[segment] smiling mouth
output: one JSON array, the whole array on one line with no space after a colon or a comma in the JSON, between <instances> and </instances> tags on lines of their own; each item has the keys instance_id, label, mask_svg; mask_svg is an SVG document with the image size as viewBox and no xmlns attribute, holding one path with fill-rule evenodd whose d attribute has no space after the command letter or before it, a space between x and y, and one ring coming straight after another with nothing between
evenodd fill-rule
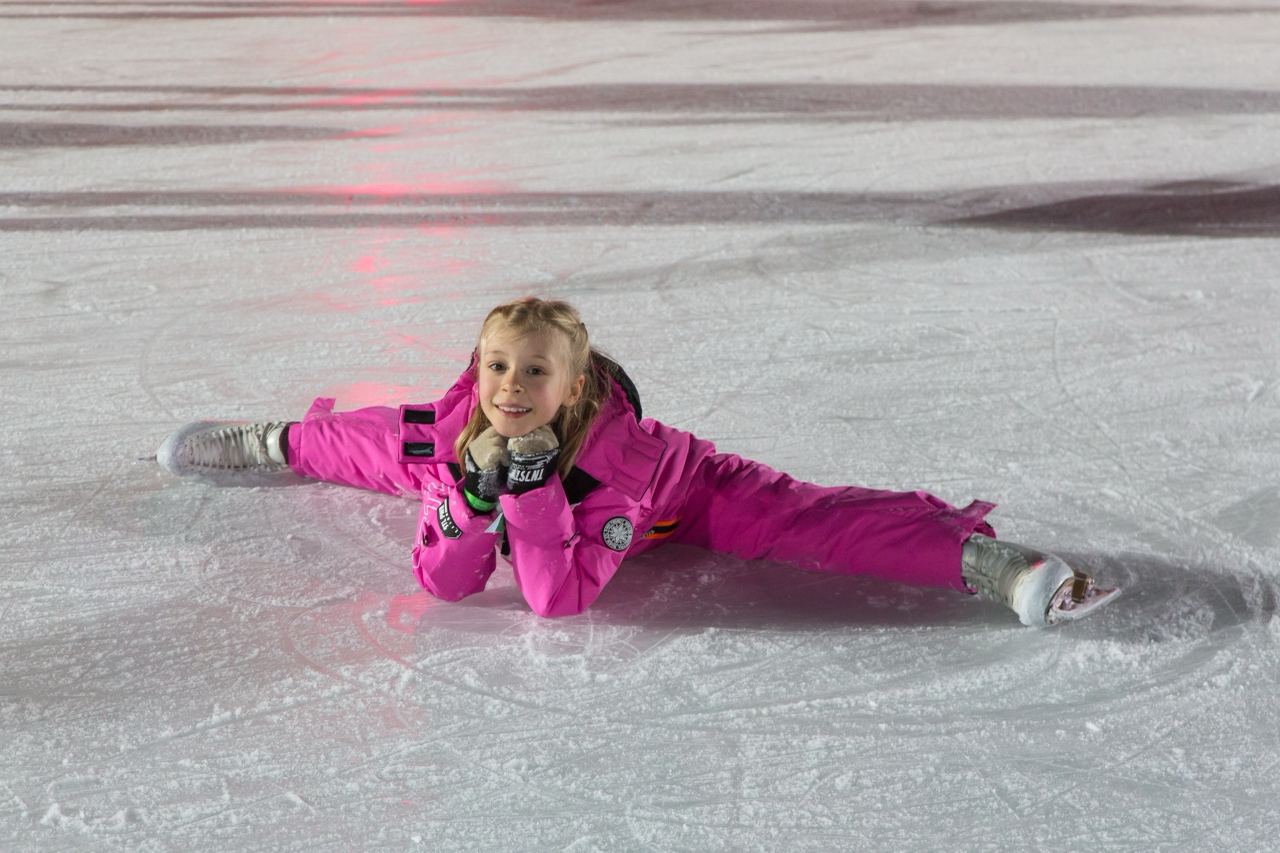
<instances>
[{"instance_id":1,"label":"smiling mouth","mask_svg":"<svg viewBox=\"0 0 1280 853\"><path fill-rule=\"evenodd\" d=\"M506 415L514 417L518 417L528 413L532 410L528 408L498 405L496 408L501 412Z\"/></svg>"}]
</instances>

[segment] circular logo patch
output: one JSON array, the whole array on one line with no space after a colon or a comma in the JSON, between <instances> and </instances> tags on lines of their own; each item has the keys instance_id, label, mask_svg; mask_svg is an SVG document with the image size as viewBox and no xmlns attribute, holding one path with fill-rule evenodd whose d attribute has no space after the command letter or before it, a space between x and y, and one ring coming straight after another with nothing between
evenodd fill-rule
<instances>
[{"instance_id":1,"label":"circular logo patch","mask_svg":"<svg viewBox=\"0 0 1280 853\"><path fill-rule=\"evenodd\" d=\"M633 531L633 526L627 518L618 516L610 519L603 525L602 537L605 544L612 550L621 552L627 549L632 541Z\"/></svg>"}]
</instances>

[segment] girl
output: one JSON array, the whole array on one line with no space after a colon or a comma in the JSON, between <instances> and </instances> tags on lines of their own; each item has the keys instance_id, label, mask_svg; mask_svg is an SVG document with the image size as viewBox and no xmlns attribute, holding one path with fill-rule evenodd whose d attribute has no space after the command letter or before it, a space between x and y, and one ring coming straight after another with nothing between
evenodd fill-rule
<instances>
[{"instance_id":1,"label":"girl","mask_svg":"<svg viewBox=\"0 0 1280 853\"><path fill-rule=\"evenodd\" d=\"M301 422L236 423L200 421L173 432L156 455L163 468L182 476L292 470L301 476L395 494L406 491L423 498L412 558L418 581L435 596L452 601L482 591L496 564L495 549L509 557L517 585L533 611L544 617L579 614L598 597L624 558L675 540L748 559L767 558L811 570L852 574L981 594L1011 607L1025 625L1042 625L1077 618L1112 596L1055 556L997 539L983 518L995 505L977 500L960 510L929 494L813 485L732 454L719 454L711 443L642 416L637 390L619 366L590 347L586 328L570 304L530 297L498 306L484 319L471 363L451 388L435 403L334 413L334 399L317 398Z\"/></svg>"}]
</instances>

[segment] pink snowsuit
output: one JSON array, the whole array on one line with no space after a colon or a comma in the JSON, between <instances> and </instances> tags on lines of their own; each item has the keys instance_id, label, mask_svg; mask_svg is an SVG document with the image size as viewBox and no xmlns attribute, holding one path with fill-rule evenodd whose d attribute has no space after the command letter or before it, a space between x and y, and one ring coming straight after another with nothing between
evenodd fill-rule
<instances>
[{"instance_id":1,"label":"pink snowsuit","mask_svg":"<svg viewBox=\"0 0 1280 853\"><path fill-rule=\"evenodd\" d=\"M746 559L769 558L809 570L866 575L909 584L966 590L960 572L962 542L974 532L995 535L983 518L995 505L977 500L960 510L927 493L817 486L732 454L717 453L714 444L648 418L639 421L624 389L611 379L612 390L582 446L572 474L520 495L502 494L499 503L515 581L532 610L545 617L579 614L598 597L626 556L645 552L667 541L688 543ZM495 568L501 536L494 514L476 514L462 495L461 473L453 446L479 400L470 367L443 396L432 404L378 407L334 414L332 398L319 398L288 434L289 465L302 476L394 494L420 494L423 504L411 557L418 580L433 596L452 601L482 591Z\"/></svg>"}]
</instances>

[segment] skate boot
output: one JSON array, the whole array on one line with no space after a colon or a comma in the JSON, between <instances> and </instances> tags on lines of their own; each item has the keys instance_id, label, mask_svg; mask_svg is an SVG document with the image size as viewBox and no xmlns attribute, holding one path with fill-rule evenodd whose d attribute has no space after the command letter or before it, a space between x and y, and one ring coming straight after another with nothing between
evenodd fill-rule
<instances>
[{"instance_id":1,"label":"skate boot","mask_svg":"<svg viewBox=\"0 0 1280 853\"><path fill-rule=\"evenodd\" d=\"M266 474L287 470L287 462L281 440L288 422L266 422L258 423L201 421L188 424L171 433L156 453L156 460L165 469L178 476L216 476L240 473Z\"/></svg>"},{"instance_id":2,"label":"skate boot","mask_svg":"<svg viewBox=\"0 0 1280 853\"><path fill-rule=\"evenodd\" d=\"M974 533L964 544L962 554L962 577L969 587L986 598L1006 605L1014 611L1024 625L1042 627L1083 617L1118 594L1118 589L1097 587L1091 577L1075 570L1055 555L1037 551L1031 548Z\"/></svg>"}]
</instances>

